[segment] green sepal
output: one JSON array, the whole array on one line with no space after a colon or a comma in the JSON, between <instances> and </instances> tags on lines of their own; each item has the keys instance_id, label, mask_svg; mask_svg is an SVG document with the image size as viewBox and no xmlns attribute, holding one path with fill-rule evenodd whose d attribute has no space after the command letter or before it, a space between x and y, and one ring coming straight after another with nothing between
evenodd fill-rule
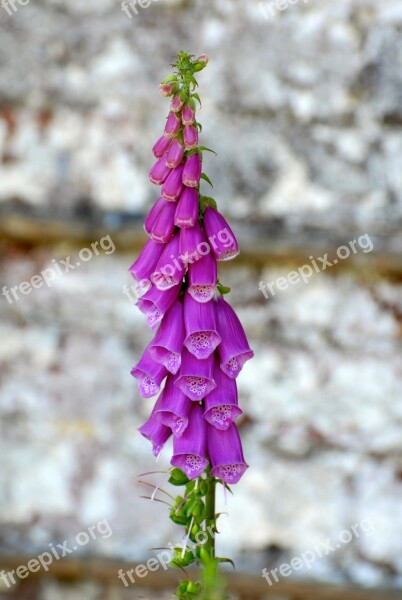
<instances>
[{"instance_id":1,"label":"green sepal","mask_svg":"<svg viewBox=\"0 0 402 600\"><path fill-rule=\"evenodd\" d=\"M212 188L213 186L213 185L209 178L205 173L201 173L201 179L205 180L207 182L211 185Z\"/></svg>"},{"instance_id":2,"label":"green sepal","mask_svg":"<svg viewBox=\"0 0 402 600\"><path fill-rule=\"evenodd\" d=\"M169 479L168 482L176 486L181 486L186 485L189 481L188 477L181 470L177 468L173 468L171 471L171 474Z\"/></svg>"},{"instance_id":3,"label":"green sepal","mask_svg":"<svg viewBox=\"0 0 402 600\"><path fill-rule=\"evenodd\" d=\"M180 130L177 135L178 136L176 136L181 145L184 145L183 132L183 131L181 128Z\"/></svg>"},{"instance_id":4,"label":"green sepal","mask_svg":"<svg viewBox=\"0 0 402 600\"><path fill-rule=\"evenodd\" d=\"M214 198L201 195L200 195L199 199L201 212L203 213L205 210L207 206L211 206L212 208L217 209L217 204Z\"/></svg>"},{"instance_id":5,"label":"green sepal","mask_svg":"<svg viewBox=\"0 0 402 600\"><path fill-rule=\"evenodd\" d=\"M201 523L205 517L205 504L200 498L196 498L185 504L185 513L188 517L193 516L196 520L196 521Z\"/></svg>"},{"instance_id":6,"label":"green sepal","mask_svg":"<svg viewBox=\"0 0 402 600\"><path fill-rule=\"evenodd\" d=\"M231 288L227 286L223 286L222 284L218 282L217 284L217 288L220 294L223 295L230 293L231 289Z\"/></svg>"},{"instance_id":7,"label":"green sepal","mask_svg":"<svg viewBox=\"0 0 402 600\"><path fill-rule=\"evenodd\" d=\"M169 564L175 568L182 568L187 566L191 564L195 561L195 557L193 553L190 549L186 549L184 556L182 558L182 548L178 549L174 549L174 557Z\"/></svg>"},{"instance_id":8,"label":"green sepal","mask_svg":"<svg viewBox=\"0 0 402 600\"><path fill-rule=\"evenodd\" d=\"M177 75L167 75L160 83L161 85L165 85L170 83L174 83L178 81L178 79Z\"/></svg>"},{"instance_id":9,"label":"green sepal","mask_svg":"<svg viewBox=\"0 0 402 600\"><path fill-rule=\"evenodd\" d=\"M186 515L177 514L172 511L169 516L170 520L176 524L182 526L189 526L190 520L191 519L185 516Z\"/></svg>"}]
</instances>

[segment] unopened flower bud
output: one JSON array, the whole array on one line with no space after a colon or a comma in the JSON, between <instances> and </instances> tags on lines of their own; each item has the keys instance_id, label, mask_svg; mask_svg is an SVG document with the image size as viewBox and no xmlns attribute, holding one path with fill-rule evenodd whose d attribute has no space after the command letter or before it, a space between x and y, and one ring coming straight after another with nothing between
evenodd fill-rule
<instances>
[{"instance_id":1,"label":"unopened flower bud","mask_svg":"<svg viewBox=\"0 0 402 600\"><path fill-rule=\"evenodd\" d=\"M194 71L197 72L202 70L208 63L208 58L205 54L201 54L197 59L195 63L194 64Z\"/></svg>"},{"instance_id":2,"label":"unopened flower bud","mask_svg":"<svg viewBox=\"0 0 402 600\"><path fill-rule=\"evenodd\" d=\"M170 110L174 112L177 112L181 110L183 103L182 99L181 99L180 95L175 95L171 101Z\"/></svg>"},{"instance_id":3,"label":"unopened flower bud","mask_svg":"<svg viewBox=\"0 0 402 600\"><path fill-rule=\"evenodd\" d=\"M159 85L159 90L162 95L166 97L173 95L177 89L177 76L173 75L169 76L167 76Z\"/></svg>"}]
</instances>

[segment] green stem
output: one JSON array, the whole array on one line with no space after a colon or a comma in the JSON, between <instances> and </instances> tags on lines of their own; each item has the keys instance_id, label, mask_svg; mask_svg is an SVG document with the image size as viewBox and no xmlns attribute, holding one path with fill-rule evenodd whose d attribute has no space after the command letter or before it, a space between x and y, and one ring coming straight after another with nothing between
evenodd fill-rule
<instances>
[{"instance_id":1,"label":"green stem","mask_svg":"<svg viewBox=\"0 0 402 600\"><path fill-rule=\"evenodd\" d=\"M216 485L216 481L210 474L210 468L209 466L207 473L208 490L205 499L206 511L205 524L208 537L205 548L208 552L210 559L215 559L215 545L216 523L215 505Z\"/></svg>"}]
</instances>

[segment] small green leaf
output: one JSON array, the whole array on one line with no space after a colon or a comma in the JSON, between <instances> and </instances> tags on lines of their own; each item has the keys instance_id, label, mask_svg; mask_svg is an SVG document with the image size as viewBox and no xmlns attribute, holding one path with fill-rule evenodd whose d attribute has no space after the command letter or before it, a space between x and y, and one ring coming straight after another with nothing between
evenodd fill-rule
<instances>
[{"instance_id":1,"label":"small green leaf","mask_svg":"<svg viewBox=\"0 0 402 600\"><path fill-rule=\"evenodd\" d=\"M193 84L193 88L194 90L197 86L198 88L198 83L196 79L195 79L193 75L188 75L188 76L189 81Z\"/></svg>"},{"instance_id":2,"label":"small green leaf","mask_svg":"<svg viewBox=\"0 0 402 600\"><path fill-rule=\"evenodd\" d=\"M201 101L199 95L197 93L193 93L192 96L194 98L199 102L200 108L201 106Z\"/></svg>"},{"instance_id":3,"label":"small green leaf","mask_svg":"<svg viewBox=\"0 0 402 600\"><path fill-rule=\"evenodd\" d=\"M217 157L217 153L213 150L205 146L199 146L199 149L203 151L208 151L216 155Z\"/></svg>"},{"instance_id":4,"label":"small green leaf","mask_svg":"<svg viewBox=\"0 0 402 600\"><path fill-rule=\"evenodd\" d=\"M213 185L209 178L205 173L201 173L201 179L205 180L207 182L211 185L212 188L213 186Z\"/></svg>"},{"instance_id":5,"label":"small green leaf","mask_svg":"<svg viewBox=\"0 0 402 600\"><path fill-rule=\"evenodd\" d=\"M220 563L230 563L235 571L235 568L236 570L235 564L231 559L227 558L217 558L217 561Z\"/></svg>"}]
</instances>

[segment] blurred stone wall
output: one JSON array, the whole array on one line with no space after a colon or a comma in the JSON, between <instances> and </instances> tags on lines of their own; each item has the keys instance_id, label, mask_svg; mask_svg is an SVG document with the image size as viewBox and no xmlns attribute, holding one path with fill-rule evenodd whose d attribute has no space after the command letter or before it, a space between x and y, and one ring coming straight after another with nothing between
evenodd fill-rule
<instances>
[{"instance_id":1,"label":"blurred stone wall","mask_svg":"<svg viewBox=\"0 0 402 600\"><path fill-rule=\"evenodd\" d=\"M326 241L335 232L387 237L394 253L401 252L402 172L402 91L400 79L402 7L397 0L300 1L266 20L258 2L158 0L129 20L116 0L33 0L10 16L0 6L0 211L26 213L45 220L93 211L143 213L157 197L146 176L153 161L150 148L162 129L168 102L157 94L157 82L167 73L167 64L181 48L209 54L210 64L199 76L204 143L218 151L218 158L205 157L219 207L237 224L274 222L291 245L299 228L315 228ZM369 266L382 264L376 246L363 271L345 268L318 274L306 285L294 286L266 301L258 288L259 280L270 281L305 263L308 251L299 250L299 262L277 265L274 258L261 256L258 265L236 262L224 269L224 278L233 290L231 297L246 327L257 356L245 368L238 385L244 410L242 429L249 470L233 497L218 502L230 515L220 549L259 576L264 565L270 568L365 520L373 524L374 534L359 536L297 575L370 584L401 583L402 393L401 345L402 291L400 275L389 279ZM1 551L35 554L106 518L114 535L97 539L77 553L142 560L149 548L177 540L177 532L163 517L165 507L140 500L136 474L155 468L148 444L134 433L152 404L139 398L129 371L150 336L142 317L123 294L127 266L134 260L117 249L115 255L94 257L88 264L10 305L0 297L0 411L2 419L0 489ZM31 248L8 242L2 246L1 279L10 288L77 250L66 239L57 245Z\"/></svg>"}]
</instances>

